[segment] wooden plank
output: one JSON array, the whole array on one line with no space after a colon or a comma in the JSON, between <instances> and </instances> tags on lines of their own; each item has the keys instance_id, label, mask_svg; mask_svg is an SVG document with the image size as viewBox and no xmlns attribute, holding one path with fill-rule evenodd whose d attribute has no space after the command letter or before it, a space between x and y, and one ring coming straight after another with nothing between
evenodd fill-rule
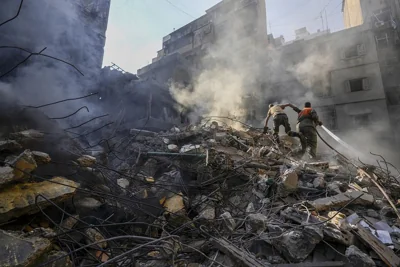
<instances>
[{"instance_id":1,"label":"wooden plank","mask_svg":"<svg viewBox=\"0 0 400 267\"><path fill-rule=\"evenodd\" d=\"M308 262L304 263L288 264L281 264L273 265L273 267L340 267L345 265L344 262L340 261L328 261L326 262L320 262L312 263Z\"/></svg>"},{"instance_id":2,"label":"wooden plank","mask_svg":"<svg viewBox=\"0 0 400 267\"><path fill-rule=\"evenodd\" d=\"M367 229L362 226L361 224L357 224L357 228L355 231L358 236L363 240L365 244L371 247L375 252L382 260L384 262L389 266L400 266L400 258L389 248L385 245L377 238Z\"/></svg>"},{"instance_id":3,"label":"wooden plank","mask_svg":"<svg viewBox=\"0 0 400 267\"><path fill-rule=\"evenodd\" d=\"M235 262L235 266L242 267L272 267L270 266L272 265L259 262L254 256L250 254L245 251L238 248L227 241L223 239L217 238L212 238L211 241L214 246L223 253L231 258L231 260Z\"/></svg>"}]
</instances>

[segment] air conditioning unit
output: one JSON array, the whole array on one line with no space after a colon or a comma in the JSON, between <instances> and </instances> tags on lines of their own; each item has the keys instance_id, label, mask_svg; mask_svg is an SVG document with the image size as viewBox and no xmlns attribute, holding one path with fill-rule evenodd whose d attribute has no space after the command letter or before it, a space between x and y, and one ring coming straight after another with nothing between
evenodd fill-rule
<instances>
[{"instance_id":1,"label":"air conditioning unit","mask_svg":"<svg viewBox=\"0 0 400 267\"><path fill-rule=\"evenodd\" d=\"M385 22L381 21L376 21L375 24L376 29L377 28L381 27L385 25Z\"/></svg>"}]
</instances>

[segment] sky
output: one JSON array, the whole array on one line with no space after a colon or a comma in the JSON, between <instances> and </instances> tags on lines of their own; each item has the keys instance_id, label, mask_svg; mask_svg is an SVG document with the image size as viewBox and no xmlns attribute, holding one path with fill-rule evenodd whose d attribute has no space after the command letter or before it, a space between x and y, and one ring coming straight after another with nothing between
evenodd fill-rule
<instances>
[{"instance_id":1,"label":"sky","mask_svg":"<svg viewBox=\"0 0 400 267\"><path fill-rule=\"evenodd\" d=\"M140 68L148 65L162 47L162 38L174 30L183 26L195 19L205 14L206 10L221 0L111 0L111 7L106 38L107 36L103 66L109 66L113 62L126 71L134 73ZM286 41L294 40L294 30L305 27L312 33L329 27L332 32L344 29L341 8L342 0L266 0L268 33L272 33L276 37L283 35ZM323 18L321 21L321 13Z\"/></svg>"}]
</instances>

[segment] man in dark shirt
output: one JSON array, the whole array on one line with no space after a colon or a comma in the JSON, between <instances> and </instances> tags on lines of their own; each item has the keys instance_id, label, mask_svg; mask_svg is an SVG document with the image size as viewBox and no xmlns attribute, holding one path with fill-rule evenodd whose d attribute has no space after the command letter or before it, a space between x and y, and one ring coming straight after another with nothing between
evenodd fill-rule
<instances>
[{"instance_id":1,"label":"man in dark shirt","mask_svg":"<svg viewBox=\"0 0 400 267\"><path fill-rule=\"evenodd\" d=\"M316 111L311 107L311 102L306 102L303 111L293 105L289 105L293 108L294 111L298 112L297 131L300 132L305 138L305 142L302 143L302 148L301 154L302 156L306 151L309 147L309 154L311 158L316 158L317 144L317 138L318 138L315 126L321 126L322 122L320 121Z\"/></svg>"}]
</instances>

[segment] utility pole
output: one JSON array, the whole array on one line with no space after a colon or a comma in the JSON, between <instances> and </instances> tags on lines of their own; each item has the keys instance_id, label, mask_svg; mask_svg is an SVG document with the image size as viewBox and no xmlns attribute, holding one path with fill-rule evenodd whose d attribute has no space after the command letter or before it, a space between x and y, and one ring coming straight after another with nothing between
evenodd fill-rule
<instances>
[{"instance_id":1,"label":"utility pole","mask_svg":"<svg viewBox=\"0 0 400 267\"><path fill-rule=\"evenodd\" d=\"M322 24L322 31L324 31L324 22L322 14L322 10L320 13L320 16Z\"/></svg>"},{"instance_id":2,"label":"utility pole","mask_svg":"<svg viewBox=\"0 0 400 267\"><path fill-rule=\"evenodd\" d=\"M327 32L329 29L328 22L328 18L327 13L325 8L325 16L326 24Z\"/></svg>"},{"instance_id":3,"label":"utility pole","mask_svg":"<svg viewBox=\"0 0 400 267\"><path fill-rule=\"evenodd\" d=\"M272 34L272 30L271 21L269 21L269 25L271 34Z\"/></svg>"}]
</instances>

